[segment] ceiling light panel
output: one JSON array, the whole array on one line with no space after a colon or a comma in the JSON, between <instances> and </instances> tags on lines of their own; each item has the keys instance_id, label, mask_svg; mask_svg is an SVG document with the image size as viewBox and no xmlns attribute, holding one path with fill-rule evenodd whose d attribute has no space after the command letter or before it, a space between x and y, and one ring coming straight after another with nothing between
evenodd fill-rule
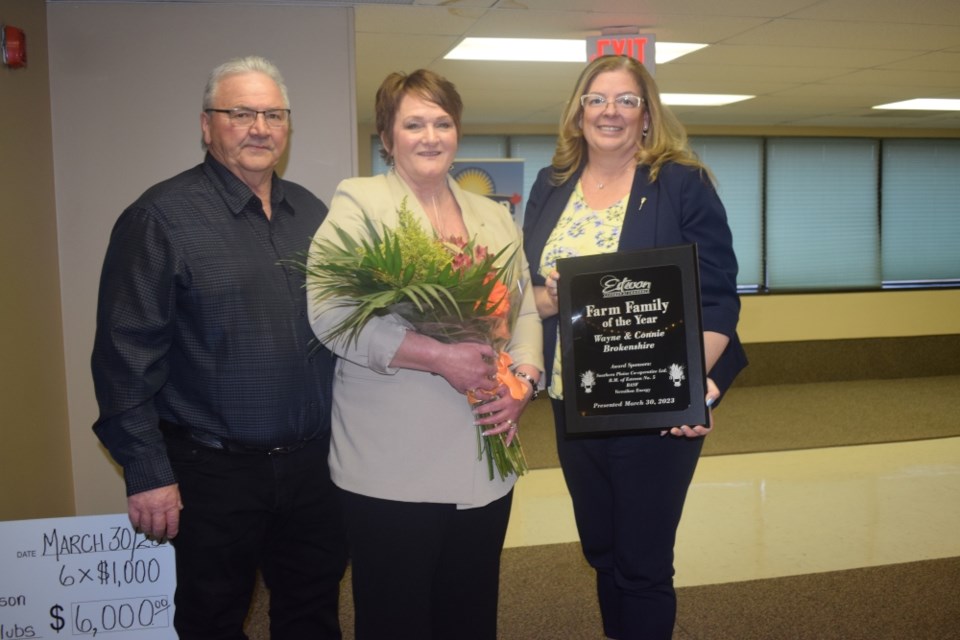
<instances>
[{"instance_id":1,"label":"ceiling light panel","mask_svg":"<svg viewBox=\"0 0 960 640\"><path fill-rule=\"evenodd\" d=\"M960 111L960 99L942 99L918 98L904 101L874 106L873 109L914 110L945 111Z\"/></svg>"},{"instance_id":2,"label":"ceiling light panel","mask_svg":"<svg viewBox=\"0 0 960 640\"><path fill-rule=\"evenodd\" d=\"M511 61L540 62L587 62L587 57L585 40L569 39L484 38L479 37L466 37L443 58L452 60ZM656 64L665 63L708 46L700 43L681 43L655 42Z\"/></svg>"}]
</instances>

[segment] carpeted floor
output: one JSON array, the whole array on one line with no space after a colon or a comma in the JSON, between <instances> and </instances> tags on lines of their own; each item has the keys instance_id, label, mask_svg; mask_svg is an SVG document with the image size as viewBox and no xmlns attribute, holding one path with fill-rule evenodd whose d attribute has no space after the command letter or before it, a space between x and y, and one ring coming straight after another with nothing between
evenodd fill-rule
<instances>
[{"instance_id":1,"label":"carpeted floor","mask_svg":"<svg viewBox=\"0 0 960 640\"><path fill-rule=\"evenodd\" d=\"M947 640L960 638L960 605L956 594L960 584L960 558L946 559L837 572L678 589L678 619L673 640ZM599 612L594 594L592 573L582 557L577 543L505 550L501 576L500 637L506 640L601 640Z\"/></svg>"},{"instance_id":2,"label":"carpeted floor","mask_svg":"<svg viewBox=\"0 0 960 640\"><path fill-rule=\"evenodd\" d=\"M675 640L960 640L960 557L920 562L763 580L681 588ZM715 414L716 427L705 443L705 456L960 436L960 423L955 406L960 394L960 375L920 378L745 387L732 389ZM506 640L578 640L602 638L591 570L584 561L577 543L505 549L501 576L500 637ZM557 467L550 402L538 399L522 420L523 442L531 468ZM267 595L260 584L247 625L251 640L267 640ZM349 571L344 583L341 612L345 640L353 640Z\"/></svg>"},{"instance_id":3,"label":"carpeted floor","mask_svg":"<svg viewBox=\"0 0 960 640\"><path fill-rule=\"evenodd\" d=\"M679 589L678 624L674 640L957 640L960 636L960 606L957 595L960 584L960 558L943 559L834 572Z\"/></svg>"},{"instance_id":4,"label":"carpeted floor","mask_svg":"<svg viewBox=\"0 0 960 640\"><path fill-rule=\"evenodd\" d=\"M678 589L678 615L673 640L960 640L960 557L893 565ZM592 571L583 559L577 543L506 549L503 554L498 637L505 640L602 640L599 610L594 592ZM256 594L247 629L250 640L269 640L266 611L267 597L261 583ZM344 640L354 640L349 572L343 583L341 618Z\"/></svg>"}]
</instances>

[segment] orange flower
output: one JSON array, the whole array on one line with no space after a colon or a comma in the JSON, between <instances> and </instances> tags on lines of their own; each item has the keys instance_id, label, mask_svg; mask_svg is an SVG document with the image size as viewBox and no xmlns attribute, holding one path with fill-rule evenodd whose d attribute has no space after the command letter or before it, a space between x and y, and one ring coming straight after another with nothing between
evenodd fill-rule
<instances>
[{"instance_id":1,"label":"orange flower","mask_svg":"<svg viewBox=\"0 0 960 640\"><path fill-rule=\"evenodd\" d=\"M490 293L486 301L476 301L475 309L487 315L497 317L506 317L510 309L509 290L505 284L500 280L496 280ZM492 273L487 276L484 283L488 283L492 278L496 278L496 274Z\"/></svg>"}]
</instances>

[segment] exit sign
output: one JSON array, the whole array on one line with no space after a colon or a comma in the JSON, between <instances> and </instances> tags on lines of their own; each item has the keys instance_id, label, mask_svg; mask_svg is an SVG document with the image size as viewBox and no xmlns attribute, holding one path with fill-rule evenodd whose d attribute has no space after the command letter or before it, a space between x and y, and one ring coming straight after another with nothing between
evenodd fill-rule
<instances>
[{"instance_id":1,"label":"exit sign","mask_svg":"<svg viewBox=\"0 0 960 640\"><path fill-rule=\"evenodd\" d=\"M600 56L607 55L625 55L636 59L642 63L653 76L655 69L655 34L612 34L608 35L592 36L586 39L586 46L587 60L591 61Z\"/></svg>"}]
</instances>

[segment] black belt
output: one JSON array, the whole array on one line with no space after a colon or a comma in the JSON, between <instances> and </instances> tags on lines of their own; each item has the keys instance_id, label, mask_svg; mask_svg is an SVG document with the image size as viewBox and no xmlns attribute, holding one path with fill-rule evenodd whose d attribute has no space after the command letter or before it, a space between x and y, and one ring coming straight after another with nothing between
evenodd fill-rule
<instances>
[{"instance_id":1,"label":"black belt","mask_svg":"<svg viewBox=\"0 0 960 640\"><path fill-rule=\"evenodd\" d=\"M279 455L288 454L299 450L306 446L313 438L304 439L294 443L275 447L250 445L235 442L217 435L189 428L163 420L160 420L160 429L165 436L175 439L188 441L206 448L232 454L258 455Z\"/></svg>"}]
</instances>

